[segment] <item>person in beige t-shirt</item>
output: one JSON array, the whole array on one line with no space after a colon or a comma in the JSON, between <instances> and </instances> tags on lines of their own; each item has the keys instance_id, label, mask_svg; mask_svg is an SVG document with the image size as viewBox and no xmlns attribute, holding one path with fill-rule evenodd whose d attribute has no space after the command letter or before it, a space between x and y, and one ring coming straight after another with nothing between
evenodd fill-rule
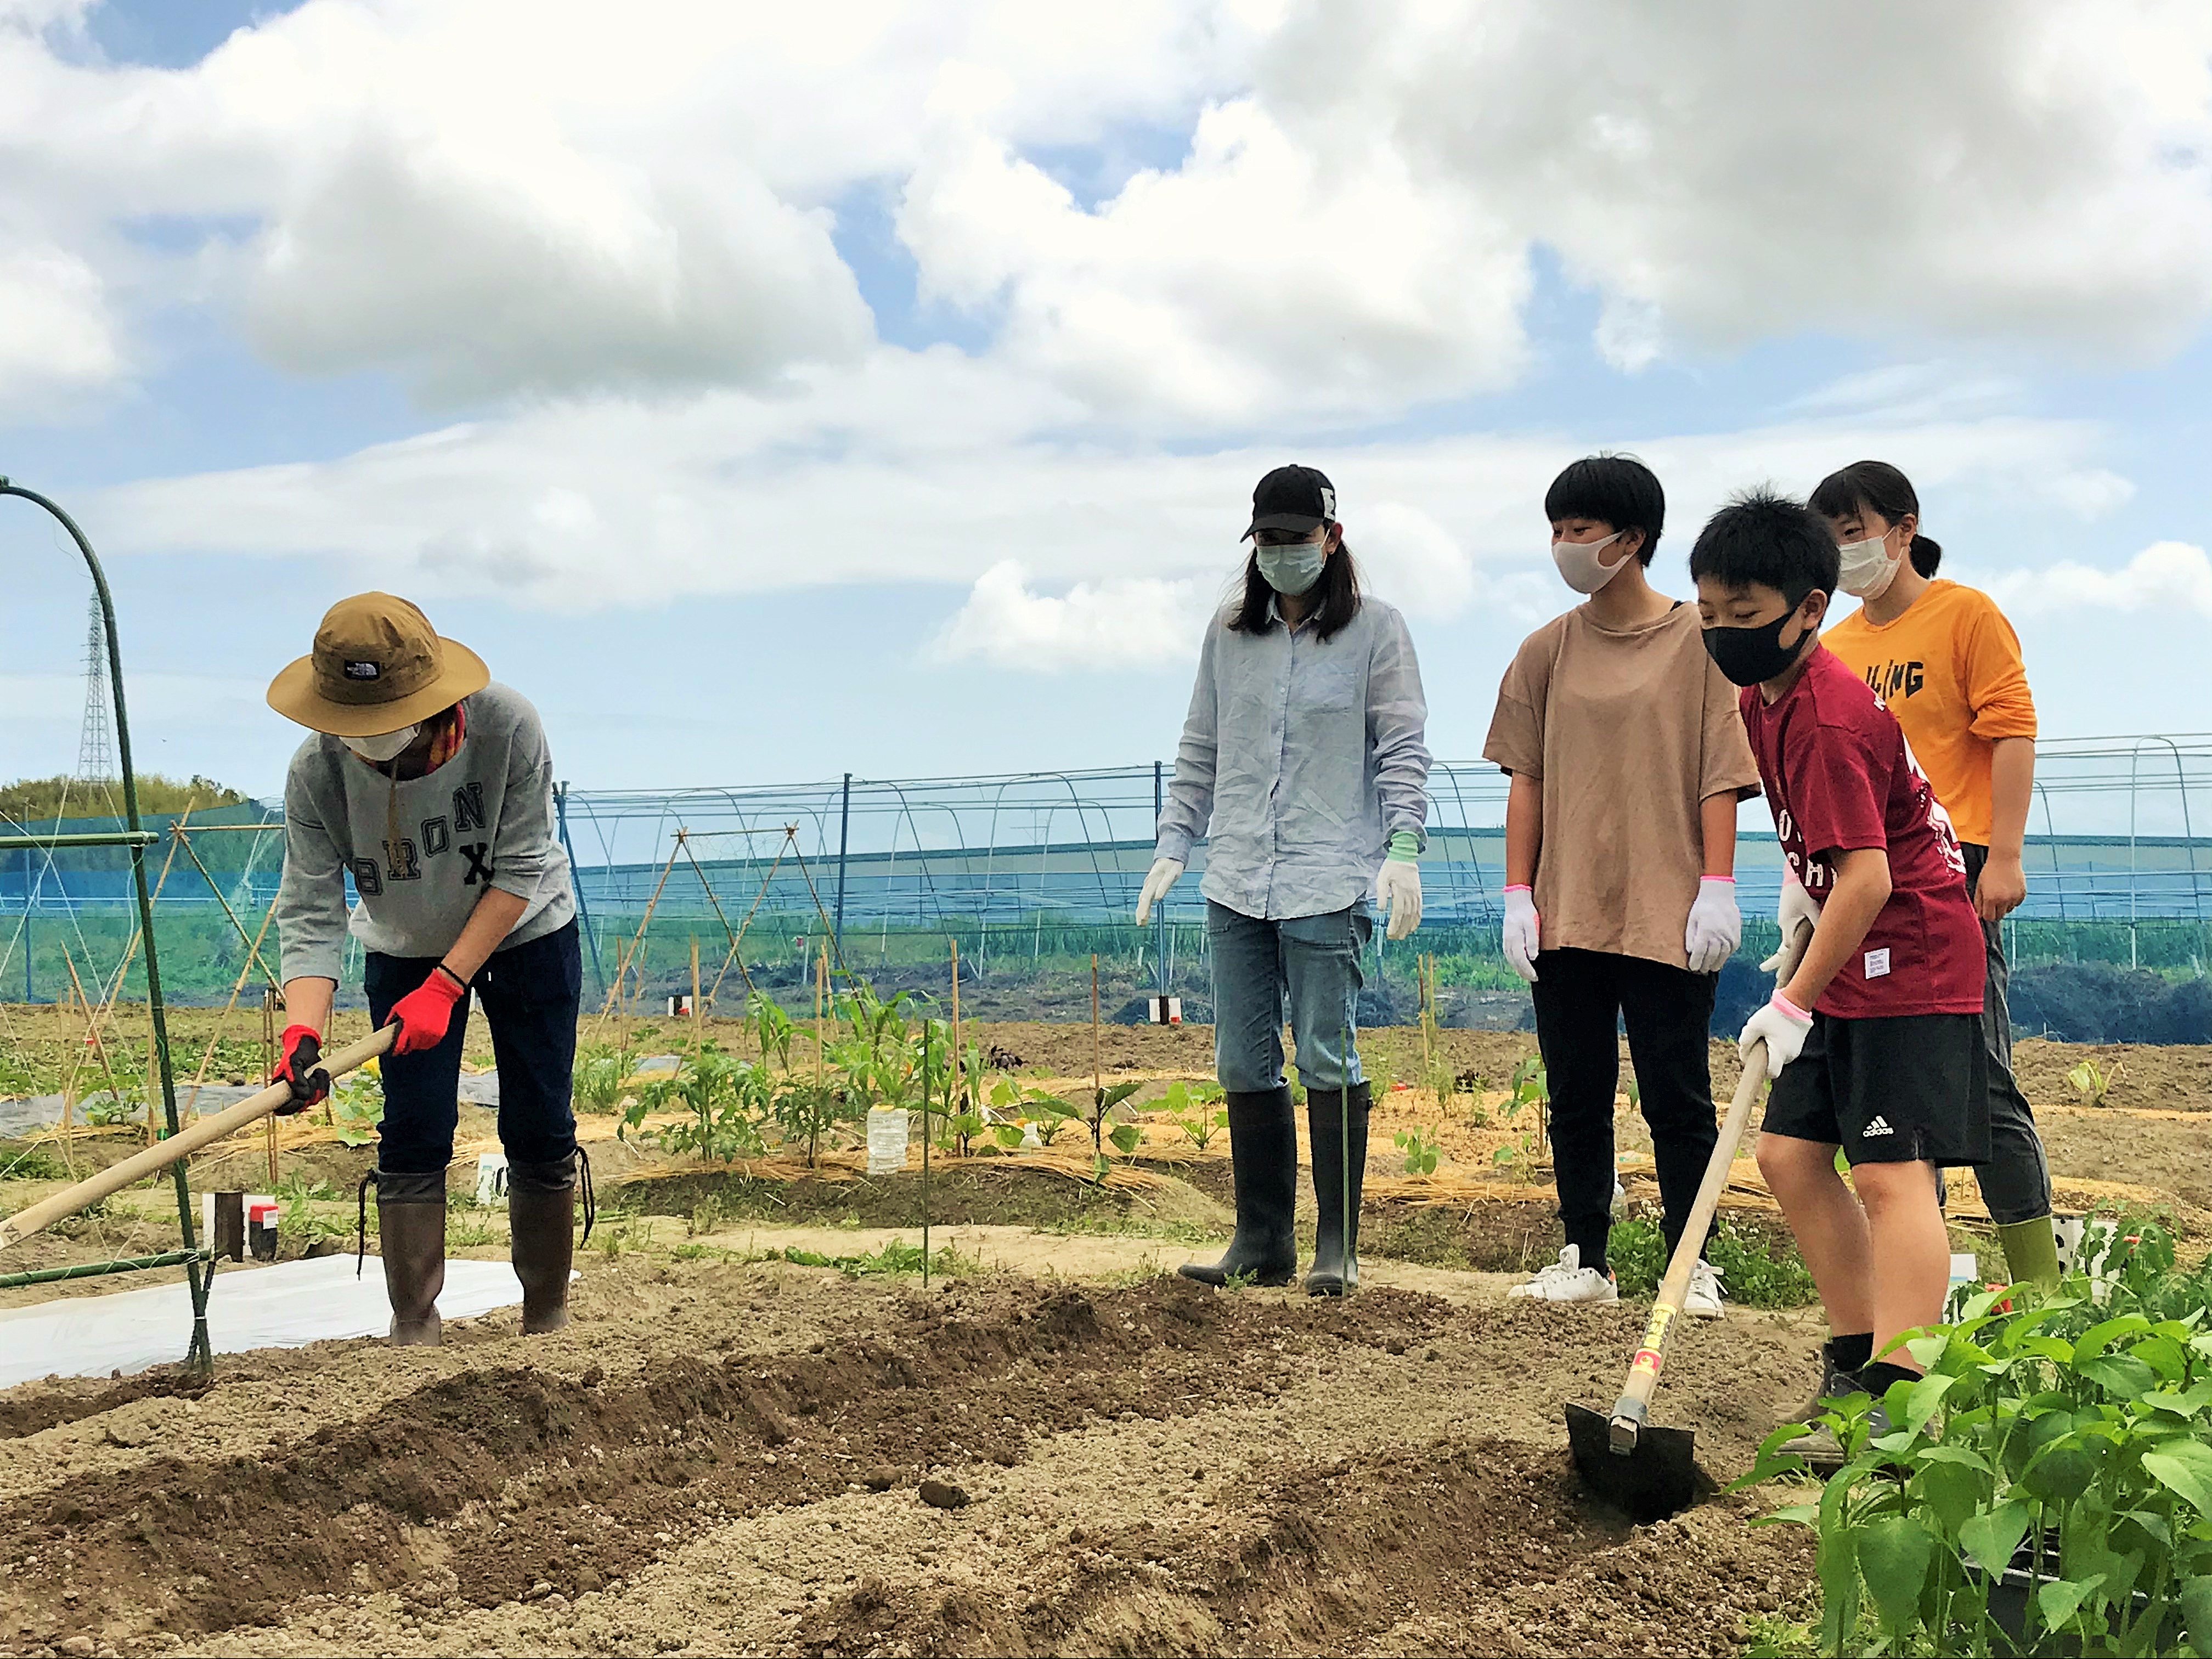
<instances>
[{"instance_id":1,"label":"person in beige t-shirt","mask_svg":"<svg viewBox=\"0 0 2212 1659\"><path fill-rule=\"evenodd\" d=\"M1616 1030L1625 1022L1644 1115L1653 1138L1669 1252L1677 1241L1717 1136L1706 1049L1717 972L1741 940L1733 875L1736 805L1759 788L1734 688L1706 656L1697 609L1654 590L1646 574L1663 526L1664 495L1656 477L1632 458L1597 455L1569 466L1547 494L1554 559L1566 584L1588 600L1531 634L1505 672L1484 754L1510 775L1504 953L1530 986L1548 1085L1559 1208L1565 1241L1559 1260L1512 1293L1543 1301L1613 1301L1618 1294L1605 1257L1614 1182L1613 1102L1620 1078ZM1712 1318L1722 1311L1718 1273L1699 1261L1685 1311Z\"/></svg>"}]
</instances>

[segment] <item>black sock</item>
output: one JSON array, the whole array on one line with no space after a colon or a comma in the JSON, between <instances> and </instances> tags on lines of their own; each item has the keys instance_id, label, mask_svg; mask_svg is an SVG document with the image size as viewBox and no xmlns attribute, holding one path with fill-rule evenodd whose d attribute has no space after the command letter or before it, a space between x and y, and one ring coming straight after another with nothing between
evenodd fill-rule
<instances>
[{"instance_id":1,"label":"black sock","mask_svg":"<svg viewBox=\"0 0 2212 1659\"><path fill-rule=\"evenodd\" d=\"M1831 1363L1839 1370L1855 1371L1870 1364L1873 1358L1872 1332L1832 1335L1826 1345Z\"/></svg>"},{"instance_id":2,"label":"black sock","mask_svg":"<svg viewBox=\"0 0 2212 1659\"><path fill-rule=\"evenodd\" d=\"M1877 1401L1881 1400L1892 1384L1898 1382L1917 1382L1923 1373L1885 1361L1875 1361L1858 1370L1856 1374L1859 1385Z\"/></svg>"}]
</instances>

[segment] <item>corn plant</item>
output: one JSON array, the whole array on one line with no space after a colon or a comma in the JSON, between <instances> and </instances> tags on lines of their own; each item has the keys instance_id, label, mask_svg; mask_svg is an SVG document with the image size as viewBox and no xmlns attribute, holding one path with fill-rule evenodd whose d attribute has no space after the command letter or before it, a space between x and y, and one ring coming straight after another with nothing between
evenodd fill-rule
<instances>
[{"instance_id":1,"label":"corn plant","mask_svg":"<svg viewBox=\"0 0 2212 1659\"><path fill-rule=\"evenodd\" d=\"M2148 1225L2129 1230L2134 1244L2108 1267L2100 1308L2085 1278L2072 1276L2047 1300L2004 1287L1965 1298L1954 1322L1907 1334L1904 1342L1927 1375L1889 1389L1881 1424L1863 1395L1833 1403L1823 1419L1840 1440L1845 1460L1813 1501L1788 1505L1769 1518L1815 1531L1825 1651L1850 1650L1863 1619L1876 1625L1887 1650L1971 1653L2067 1651L2098 1656L2212 1650L2212 1274L2173 1275L2170 1239ZM1805 1468L1784 1445L1802 1426L1791 1424L1770 1437L1743 1485Z\"/></svg>"},{"instance_id":2,"label":"corn plant","mask_svg":"<svg viewBox=\"0 0 2212 1659\"><path fill-rule=\"evenodd\" d=\"M758 989L749 992L746 1006L748 1018L765 1061L773 1058L781 1071L790 1071L790 1051L796 1029L790 1017L781 1007Z\"/></svg>"}]
</instances>

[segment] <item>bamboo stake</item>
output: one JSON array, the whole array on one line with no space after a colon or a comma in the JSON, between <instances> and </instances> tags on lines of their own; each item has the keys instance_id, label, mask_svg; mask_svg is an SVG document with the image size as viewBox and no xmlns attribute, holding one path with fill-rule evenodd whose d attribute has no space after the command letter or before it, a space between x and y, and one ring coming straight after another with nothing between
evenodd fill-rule
<instances>
[{"instance_id":1,"label":"bamboo stake","mask_svg":"<svg viewBox=\"0 0 2212 1659\"><path fill-rule=\"evenodd\" d=\"M273 897L254 940L254 949L242 966L206 1044L191 1086L193 1092L188 1103L188 1115L197 1115L197 1091L204 1083L222 1034L237 1003L258 954L258 946L273 921L276 901ZM269 988L276 990L281 1005L281 989L272 985Z\"/></svg>"},{"instance_id":2,"label":"bamboo stake","mask_svg":"<svg viewBox=\"0 0 2212 1659\"><path fill-rule=\"evenodd\" d=\"M959 1104L963 1113L967 1103L964 1070L964 1050L962 1044L960 1000L959 962L957 937L951 940L951 992L952 1075L959 1080Z\"/></svg>"},{"instance_id":3,"label":"bamboo stake","mask_svg":"<svg viewBox=\"0 0 2212 1659\"><path fill-rule=\"evenodd\" d=\"M1095 1155L1103 1158L1103 1062L1101 1054L1100 1005L1097 954L1092 953L1091 959L1091 1005L1094 1068L1093 1126Z\"/></svg>"},{"instance_id":4,"label":"bamboo stake","mask_svg":"<svg viewBox=\"0 0 2212 1659\"><path fill-rule=\"evenodd\" d=\"M601 1025L617 1006L624 975L635 959L678 854L684 850L686 832L680 829L677 833L677 842L665 861L633 939L625 948L618 963L617 975L609 989L600 1018Z\"/></svg>"},{"instance_id":5,"label":"bamboo stake","mask_svg":"<svg viewBox=\"0 0 2212 1659\"><path fill-rule=\"evenodd\" d=\"M695 935L690 939L690 1007L693 1032L693 1049L695 1060L702 1054L703 1043L703 1009L701 994L701 978L698 940Z\"/></svg>"},{"instance_id":6,"label":"bamboo stake","mask_svg":"<svg viewBox=\"0 0 2212 1659\"><path fill-rule=\"evenodd\" d=\"M931 1023L927 1015L923 1016L921 1085L921 1095L922 1109L923 1152L921 1196L922 1255L922 1287L927 1293L930 1277L931 1214L931 1155L933 1137L929 1122L931 1096L929 1075L931 1048Z\"/></svg>"},{"instance_id":7,"label":"bamboo stake","mask_svg":"<svg viewBox=\"0 0 2212 1659\"><path fill-rule=\"evenodd\" d=\"M242 941L246 939L246 932L215 879L190 843L180 818L171 829L176 844L182 846L187 855L204 878L233 927ZM259 957L259 939L258 936L248 945L252 959L260 966L265 980L273 984L277 977Z\"/></svg>"}]
</instances>

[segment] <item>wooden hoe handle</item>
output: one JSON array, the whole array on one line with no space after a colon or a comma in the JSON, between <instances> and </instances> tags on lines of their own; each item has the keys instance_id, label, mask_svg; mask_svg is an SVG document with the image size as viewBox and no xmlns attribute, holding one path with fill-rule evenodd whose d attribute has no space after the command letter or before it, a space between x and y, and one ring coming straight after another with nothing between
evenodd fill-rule
<instances>
[{"instance_id":1,"label":"wooden hoe handle","mask_svg":"<svg viewBox=\"0 0 2212 1659\"><path fill-rule=\"evenodd\" d=\"M216 1114L203 1117L173 1135L0 1222L0 1249L5 1249L210 1144L262 1120L291 1099L290 1085L280 1081ZM323 1064L334 1079L388 1052L399 1028L392 1024L324 1058Z\"/></svg>"},{"instance_id":2,"label":"wooden hoe handle","mask_svg":"<svg viewBox=\"0 0 2212 1659\"><path fill-rule=\"evenodd\" d=\"M1755 1042L1743 1057L1742 1075L1670 1263L1659 1287L1646 1328L1611 1417L1609 1443L1612 1452L1624 1455L1634 1452L1658 1382L1673 1324L1685 1299L1693 1267L1698 1258L1753 1108L1767 1078L1767 1049L1762 1040Z\"/></svg>"}]
</instances>

